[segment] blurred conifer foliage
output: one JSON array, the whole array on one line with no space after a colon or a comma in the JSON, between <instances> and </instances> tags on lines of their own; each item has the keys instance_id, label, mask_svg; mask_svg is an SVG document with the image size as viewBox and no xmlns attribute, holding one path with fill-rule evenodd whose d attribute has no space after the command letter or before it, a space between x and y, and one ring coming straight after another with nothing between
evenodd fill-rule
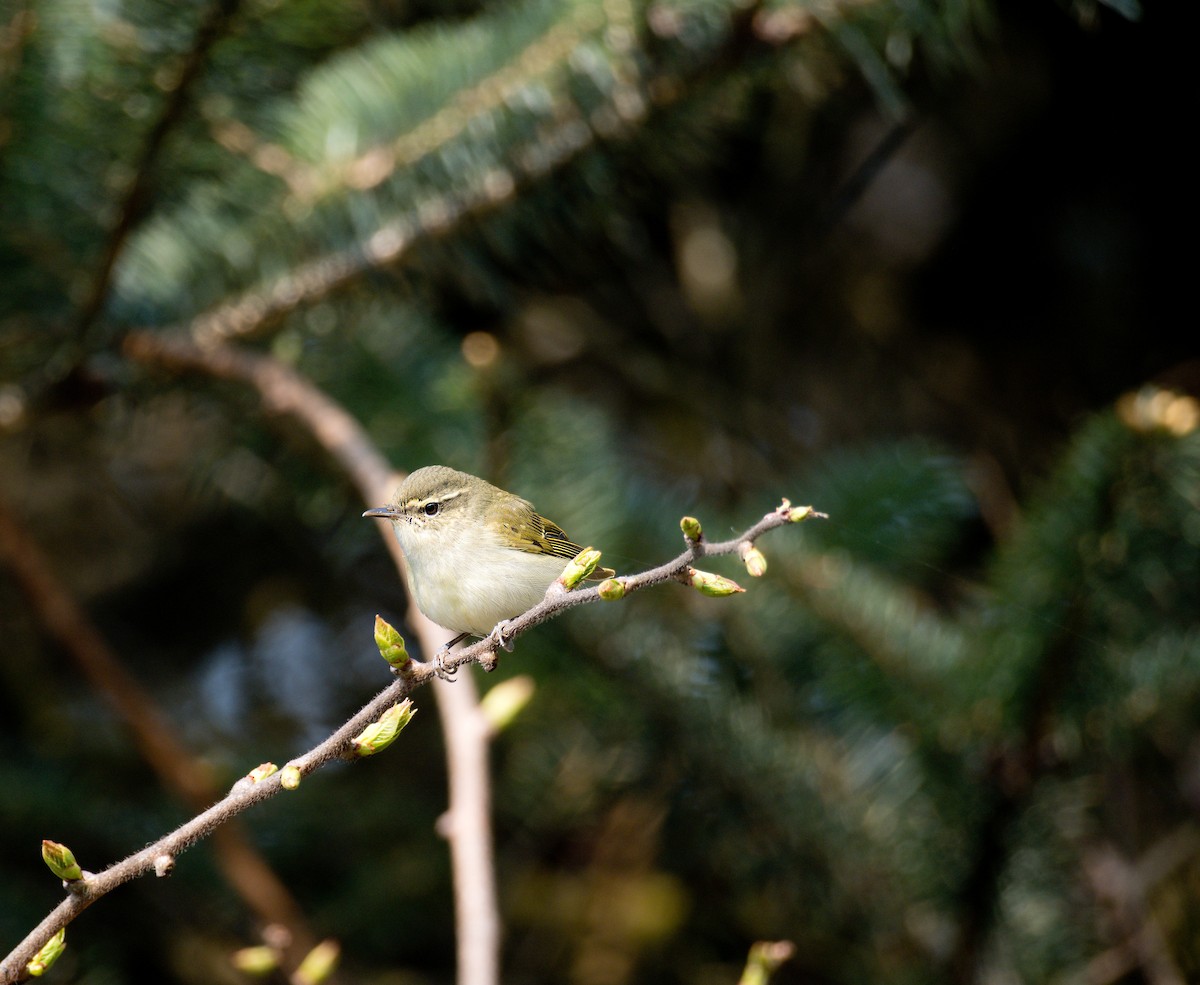
<instances>
[{"instance_id":1,"label":"blurred conifer foliage","mask_svg":"<svg viewBox=\"0 0 1200 985\"><path fill-rule=\"evenodd\" d=\"M0 495L190 747L228 783L265 758L283 762L324 735L388 678L370 640L375 611L400 621L402 592L350 489L306 434L235 384L150 370L123 357L128 332L174 333L266 352L303 373L357 416L398 468L445 461L520 491L622 571L650 566L679 551L678 516L694 512L717 539L791 496L833 517L763 539L769 570L731 601L662 590L576 611L524 637L496 675L532 674L536 696L492 750L506 983L733 983L754 940L795 942L777 982L1175 982L1199 978L1200 423L1185 352L1158 335L1143 303L1160 270L1136 196L1091 174L1149 138L1130 72L1111 74L1113 51L1151 67L1162 22L1133 3L985 5L974 0L530 0L497 3L334 0L92 3L4 0L0 24ZM348 982L450 982L454 978L449 868L434 825L446 801L435 717L425 714L376 762L326 773L248 816L248 828L318 931L341 941ZM60 838L93 870L145 844L184 816L24 602L21 582L0 562L0 841L0 950L8 951L59 898L36 846ZM228 956L259 932L200 847L166 883L125 886L73 924L60 981L235 982ZM1052 113L1063 90L1077 97L1058 131Z\"/></svg>"}]
</instances>

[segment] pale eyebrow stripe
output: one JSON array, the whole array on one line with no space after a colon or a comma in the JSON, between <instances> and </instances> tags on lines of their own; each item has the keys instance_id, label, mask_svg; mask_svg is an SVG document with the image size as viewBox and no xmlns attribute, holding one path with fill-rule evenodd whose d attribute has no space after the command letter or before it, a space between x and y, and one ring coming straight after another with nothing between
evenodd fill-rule
<instances>
[{"instance_id":1,"label":"pale eyebrow stripe","mask_svg":"<svg viewBox=\"0 0 1200 985\"><path fill-rule=\"evenodd\" d=\"M413 499L408 501L407 505L420 506L429 502L437 502L444 503L460 496L466 491L465 487L444 494L432 496L421 499Z\"/></svg>"}]
</instances>

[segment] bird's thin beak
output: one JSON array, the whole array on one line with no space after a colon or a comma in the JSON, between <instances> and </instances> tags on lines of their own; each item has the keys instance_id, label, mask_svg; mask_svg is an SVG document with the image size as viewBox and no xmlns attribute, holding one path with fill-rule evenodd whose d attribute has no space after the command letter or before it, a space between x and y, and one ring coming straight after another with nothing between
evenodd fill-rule
<instances>
[{"instance_id":1,"label":"bird's thin beak","mask_svg":"<svg viewBox=\"0 0 1200 985\"><path fill-rule=\"evenodd\" d=\"M363 512L362 517L375 517L389 519L402 518L404 515L403 511L390 506L371 508Z\"/></svg>"}]
</instances>

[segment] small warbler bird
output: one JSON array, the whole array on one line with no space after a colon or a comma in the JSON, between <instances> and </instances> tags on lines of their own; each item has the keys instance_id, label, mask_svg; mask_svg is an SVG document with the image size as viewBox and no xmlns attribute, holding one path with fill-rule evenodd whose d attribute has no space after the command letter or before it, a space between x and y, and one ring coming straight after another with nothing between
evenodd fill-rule
<instances>
[{"instance_id":1,"label":"small warbler bird","mask_svg":"<svg viewBox=\"0 0 1200 985\"><path fill-rule=\"evenodd\" d=\"M392 504L366 510L362 516L389 519L408 563L411 585L418 607L432 621L459 634L442 651L469 636L487 637L497 626L536 605L567 564L581 550L559 526L539 515L530 503L475 476L443 466L428 466L412 472L398 488ZM611 577L613 570L597 568L592 579Z\"/></svg>"}]
</instances>

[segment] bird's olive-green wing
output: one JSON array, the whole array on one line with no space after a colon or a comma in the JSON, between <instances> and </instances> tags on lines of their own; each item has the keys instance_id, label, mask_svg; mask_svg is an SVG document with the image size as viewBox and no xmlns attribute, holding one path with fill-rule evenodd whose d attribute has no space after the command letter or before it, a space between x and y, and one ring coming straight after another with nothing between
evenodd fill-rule
<instances>
[{"instance_id":1,"label":"bird's olive-green wing","mask_svg":"<svg viewBox=\"0 0 1200 985\"><path fill-rule=\"evenodd\" d=\"M568 560L573 558L583 549L570 540L562 528L538 514L527 501L514 498L512 502L506 504L489 523L507 543L512 544L514 548L531 553L548 555ZM600 580L613 576L616 572L612 568L597 567L588 580Z\"/></svg>"},{"instance_id":2,"label":"bird's olive-green wing","mask_svg":"<svg viewBox=\"0 0 1200 985\"><path fill-rule=\"evenodd\" d=\"M516 549L536 554L545 554L569 560L578 554L582 547L572 542L561 528L538 514L529 503L523 500L515 499L503 507L489 524L509 543Z\"/></svg>"}]
</instances>

